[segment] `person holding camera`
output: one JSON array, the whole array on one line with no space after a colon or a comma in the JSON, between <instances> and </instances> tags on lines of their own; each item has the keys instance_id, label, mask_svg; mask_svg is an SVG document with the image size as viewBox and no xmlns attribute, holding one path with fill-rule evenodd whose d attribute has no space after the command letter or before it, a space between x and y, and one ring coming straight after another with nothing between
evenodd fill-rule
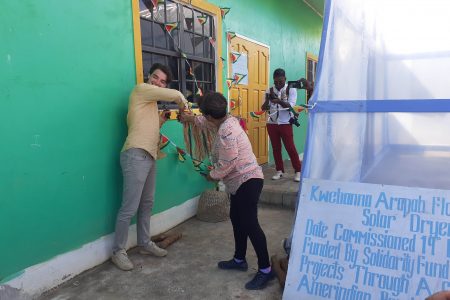
<instances>
[{"instance_id":1,"label":"person holding camera","mask_svg":"<svg viewBox=\"0 0 450 300\"><path fill-rule=\"evenodd\" d=\"M269 118L267 122L267 129L270 140L272 144L273 154L276 167L276 173L271 179L277 180L284 176L284 168L282 156L282 141L291 160L295 173L294 181L300 182L301 163L294 143L292 123L299 127L297 116L289 110L296 104L297 96L297 92L295 88L290 89L286 83L285 71L280 68L274 71L273 76L274 86L269 88L265 94L265 100L261 108L269 112Z\"/></svg>"}]
</instances>

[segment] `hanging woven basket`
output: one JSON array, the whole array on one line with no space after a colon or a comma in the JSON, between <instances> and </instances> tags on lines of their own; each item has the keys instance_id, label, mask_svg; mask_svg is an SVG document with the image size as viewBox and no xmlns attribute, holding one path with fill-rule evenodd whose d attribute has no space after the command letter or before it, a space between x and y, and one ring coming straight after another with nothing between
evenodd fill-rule
<instances>
[{"instance_id":1,"label":"hanging woven basket","mask_svg":"<svg viewBox=\"0 0 450 300\"><path fill-rule=\"evenodd\" d=\"M227 220L229 216L230 203L228 194L226 192L213 190L205 190L201 195L199 200L197 214L197 218L202 221L215 223Z\"/></svg>"}]
</instances>

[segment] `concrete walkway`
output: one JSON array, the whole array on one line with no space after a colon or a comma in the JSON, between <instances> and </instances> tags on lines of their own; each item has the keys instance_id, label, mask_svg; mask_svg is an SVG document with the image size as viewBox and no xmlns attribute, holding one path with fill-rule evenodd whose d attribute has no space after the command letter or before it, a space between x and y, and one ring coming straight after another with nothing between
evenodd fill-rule
<instances>
[{"instance_id":1,"label":"concrete walkway","mask_svg":"<svg viewBox=\"0 0 450 300\"><path fill-rule=\"evenodd\" d=\"M102 264L75 277L59 287L42 295L39 299L103 299L107 300L120 299L259 299L281 299L282 291L277 280L271 281L268 287L261 291L249 291L244 288L245 283L251 280L257 269L256 256L250 242L248 242L247 259L249 263L249 270L245 272L220 270L217 266L218 261L231 258L234 251L234 243L231 224L230 220L218 223L207 223L193 218L171 230L183 233L183 238L166 249L170 252L166 258L140 255L135 249L129 250L129 256L136 266L133 271L125 272L118 269L109 261ZM298 183L293 182L293 175L281 181L274 181L270 179L274 170L265 166L266 179L262 202L276 204L270 205L262 203L259 210L259 219L262 227L265 232L268 243L269 255L277 254L283 255L281 240L289 234L294 218L294 211L290 208L296 202L289 203L289 197L295 197Z\"/></svg>"},{"instance_id":2,"label":"concrete walkway","mask_svg":"<svg viewBox=\"0 0 450 300\"><path fill-rule=\"evenodd\" d=\"M224 271L217 268L217 261L231 258L234 252L231 222L227 221L218 223L206 223L193 218L173 229L183 234L183 238L168 248L169 253L167 257L161 258L141 255L134 249L129 252L130 259L135 263L134 271L125 272L118 269L109 261L77 276L53 291L46 292L40 299L102 299L106 300L121 299L230 299L281 299L282 291L277 280L273 280L265 290L259 291L249 291L244 288L244 284L252 279L257 267L256 256L249 241L248 246L248 256L249 268L248 272L230 271ZM281 239L289 233L293 219L293 211L281 208L264 206L260 208L259 213L260 222L268 241L269 255L282 254Z\"/></svg>"}]
</instances>

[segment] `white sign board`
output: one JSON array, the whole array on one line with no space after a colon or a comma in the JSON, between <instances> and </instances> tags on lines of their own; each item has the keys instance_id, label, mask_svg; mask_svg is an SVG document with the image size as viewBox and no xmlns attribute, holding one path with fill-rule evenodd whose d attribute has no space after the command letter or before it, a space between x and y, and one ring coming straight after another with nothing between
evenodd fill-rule
<instances>
[{"instance_id":1,"label":"white sign board","mask_svg":"<svg viewBox=\"0 0 450 300\"><path fill-rule=\"evenodd\" d=\"M290 261L283 299L423 299L438 291L450 289L449 269L450 265L450 191L370 184L304 179L302 185L299 206L296 218Z\"/></svg>"}]
</instances>

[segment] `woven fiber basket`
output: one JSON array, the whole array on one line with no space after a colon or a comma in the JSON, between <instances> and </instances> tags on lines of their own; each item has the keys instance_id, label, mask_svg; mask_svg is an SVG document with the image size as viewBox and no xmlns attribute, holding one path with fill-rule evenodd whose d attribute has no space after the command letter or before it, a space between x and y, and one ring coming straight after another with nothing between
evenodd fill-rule
<instances>
[{"instance_id":1,"label":"woven fiber basket","mask_svg":"<svg viewBox=\"0 0 450 300\"><path fill-rule=\"evenodd\" d=\"M201 195L199 200L197 214L197 218L202 221L215 223L227 220L229 216L230 203L228 194L226 192L213 190L205 190Z\"/></svg>"}]
</instances>

